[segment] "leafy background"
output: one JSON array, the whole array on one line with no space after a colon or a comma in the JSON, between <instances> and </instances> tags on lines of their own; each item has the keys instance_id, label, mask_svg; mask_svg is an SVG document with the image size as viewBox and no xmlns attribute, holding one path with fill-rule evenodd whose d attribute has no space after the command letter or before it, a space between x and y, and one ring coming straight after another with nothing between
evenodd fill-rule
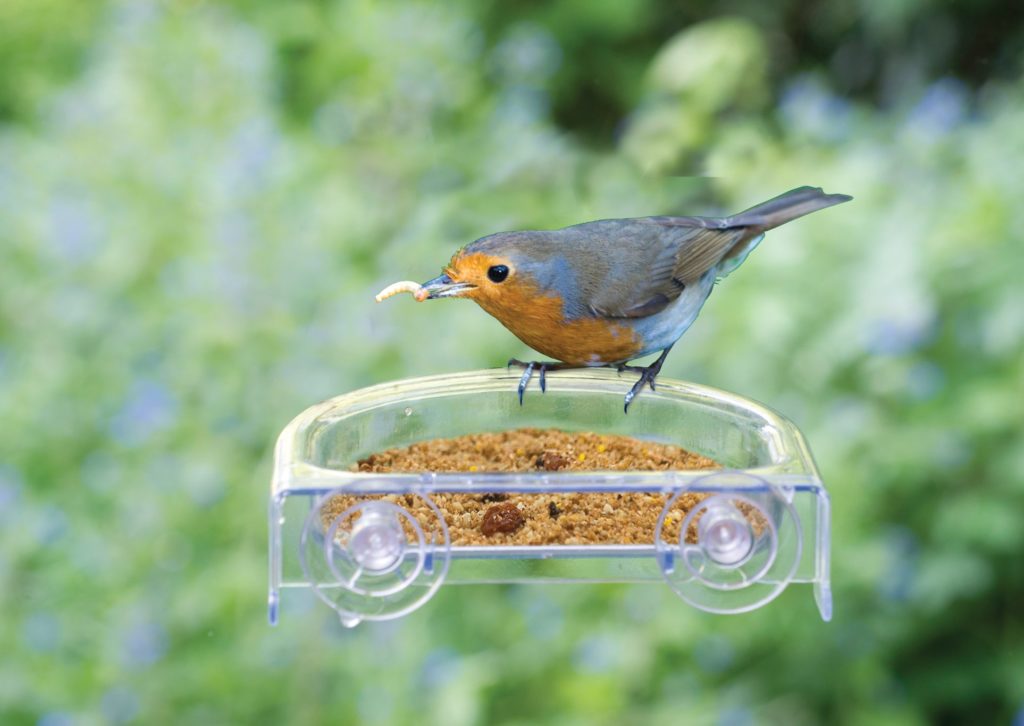
<instances>
[{"instance_id":1,"label":"leafy background","mask_svg":"<svg viewBox=\"0 0 1024 726\"><path fill-rule=\"evenodd\" d=\"M626 0L504 3L323 0L206 2L2 0L0 29L0 720L9 724L210 723L676 724L681 723L1024 723L1024 287L1024 172L1024 48L1020 4L996 0L821 3ZM369 294L393 279L432 277L457 246L499 229L555 227L599 217L735 211L803 183L852 194L856 201L779 230L720 288L666 366L666 373L753 396L793 417L808 435L833 496L836 620L820 623L808 589L795 587L765 609L736 618L691 611L662 587L451 587L407 619L347 631L314 602L285 611L277 630L265 624L265 509L271 441L292 415L327 396L390 378L490 366L529 351L472 304L373 306Z\"/></svg>"}]
</instances>

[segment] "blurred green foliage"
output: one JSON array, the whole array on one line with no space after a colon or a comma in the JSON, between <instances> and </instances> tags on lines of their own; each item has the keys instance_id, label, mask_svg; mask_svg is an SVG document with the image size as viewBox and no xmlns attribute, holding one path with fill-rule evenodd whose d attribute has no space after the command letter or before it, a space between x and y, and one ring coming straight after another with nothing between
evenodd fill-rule
<instances>
[{"instance_id":1,"label":"blurred green foliage","mask_svg":"<svg viewBox=\"0 0 1024 726\"><path fill-rule=\"evenodd\" d=\"M1006 722L1024 711L1024 406L1024 205L1024 89L1019 24L994 21L997 3L690 4L684 15L673 3L269 2L48 2L0 4L0 412L0 652L0 721L16 724L183 723L861 723ZM458 245L495 230L559 226L601 217L735 211L803 183L854 195L855 202L779 230L717 292L667 364L665 372L759 398L795 419L808 436L833 495L836 620L820 624L808 591L795 587L763 610L730 619L690 611L663 587L449 588L407 619L345 632L322 606L287 610L275 631L265 625L265 503L272 438L295 413L324 397L389 378L497 365L529 351L471 304L373 306L371 293L395 279L432 277Z\"/></svg>"}]
</instances>

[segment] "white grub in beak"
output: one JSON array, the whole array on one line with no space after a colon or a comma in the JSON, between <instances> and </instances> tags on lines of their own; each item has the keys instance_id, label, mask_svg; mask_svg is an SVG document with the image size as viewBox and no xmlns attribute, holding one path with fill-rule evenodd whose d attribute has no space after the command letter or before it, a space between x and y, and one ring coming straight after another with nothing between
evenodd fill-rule
<instances>
[{"instance_id":1,"label":"white grub in beak","mask_svg":"<svg viewBox=\"0 0 1024 726\"><path fill-rule=\"evenodd\" d=\"M453 281L447 273L425 283L417 294L417 299L421 299L419 295L423 295L423 299L437 299L449 297L458 297L462 295L466 292L475 288L472 284Z\"/></svg>"},{"instance_id":2,"label":"white grub in beak","mask_svg":"<svg viewBox=\"0 0 1024 726\"><path fill-rule=\"evenodd\" d=\"M425 300L427 295L420 284L413 281L401 281L392 284L383 289L375 296L375 300L379 303L397 294L408 292L413 294L417 301Z\"/></svg>"}]
</instances>

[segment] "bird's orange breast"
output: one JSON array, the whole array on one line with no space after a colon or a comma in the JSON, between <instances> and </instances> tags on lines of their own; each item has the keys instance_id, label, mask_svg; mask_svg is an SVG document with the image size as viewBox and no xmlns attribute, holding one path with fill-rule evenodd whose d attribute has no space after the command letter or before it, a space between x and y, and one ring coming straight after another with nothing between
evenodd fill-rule
<instances>
[{"instance_id":1,"label":"bird's orange breast","mask_svg":"<svg viewBox=\"0 0 1024 726\"><path fill-rule=\"evenodd\" d=\"M596 365L626 361L632 358L643 347L639 335L629 326L597 318L565 319L563 301L556 295L544 294L531 284L518 281L513 285L503 286L499 294L473 296L476 302L526 344L543 354L557 360L576 365Z\"/></svg>"}]
</instances>

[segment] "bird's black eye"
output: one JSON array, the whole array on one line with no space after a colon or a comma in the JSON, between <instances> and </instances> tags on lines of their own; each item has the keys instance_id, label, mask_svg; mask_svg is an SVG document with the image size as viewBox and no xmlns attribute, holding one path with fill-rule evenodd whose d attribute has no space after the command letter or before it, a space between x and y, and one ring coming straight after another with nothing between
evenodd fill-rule
<instances>
[{"instance_id":1,"label":"bird's black eye","mask_svg":"<svg viewBox=\"0 0 1024 726\"><path fill-rule=\"evenodd\" d=\"M499 283L503 282L507 277L509 273L509 268L505 265L496 265L489 267L487 275L492 282Z\"/></svg>"}]
</instances>

